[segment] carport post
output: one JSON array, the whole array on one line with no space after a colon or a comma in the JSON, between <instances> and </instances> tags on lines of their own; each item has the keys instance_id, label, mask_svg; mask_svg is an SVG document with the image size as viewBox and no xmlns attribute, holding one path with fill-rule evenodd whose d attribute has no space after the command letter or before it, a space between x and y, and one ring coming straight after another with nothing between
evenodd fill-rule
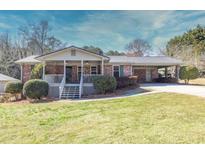
<instances>
[{"instance_id":1,"label":"carport post","mask_svg":"<svg viewBox=\"0 0 205 154\"><path fill-rule=\"evenodd\" d=\"M23 64L20 65L21 69L20 67L21 71L21 82L23 82Z\"/></svg>"},{"instance_id":2,"label":"carport post","mask_svg":"<svg viewBox=\"0 0 205 154\"><path fill-rule=\"evenodd\" d=\"M175 72L175 76L177 80L178 83L179 77L179 65L176 65Z\"/></svg>"},{"instance_id":3,"label":"carport post","mask_svg":"<svg viewBox=\"0 0 205 154\"><path fill-rule=\"evenodd\" d=\"M165 78L167 78L167 67L165 67Z\"/></svg>"}]
</instances>

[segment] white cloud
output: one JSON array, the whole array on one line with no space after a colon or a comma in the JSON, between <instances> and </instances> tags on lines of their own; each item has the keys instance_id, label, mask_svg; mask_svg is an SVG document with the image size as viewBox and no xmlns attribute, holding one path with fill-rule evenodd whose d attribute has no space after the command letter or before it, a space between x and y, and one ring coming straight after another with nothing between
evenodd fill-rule
<instances>
[{"instance_id":1,"label":"white cloud","mask_svg":"<svg viewBox=\"0 0 205 154\"><path fill-rule=\"evenodd\" d=\"M75 16L77 12L68 11L68 13L55 11L54 12L44 11L37 11L31 12L27 14L22 15L17 13L12 13L12 10L11 13L0 16L0 28L3 30L7 29L15 31L19 25L22 25L27 22L27 20L35 22L35 21L43 19L48 19L50 23L53 28L53 33L69 43L85 44L89 45L90 44L94 45L99 46L106 49L122 50L127 43L135 38L139 38L147 40L155 47L165 44L165 42L176 35L182 34L189 29L199 24L205 25L205 11L88 11L76 16ZM78 18L76 20L72 18Z\"/></svg>"},{"instance_id":2,"label":"white cloud","mask_svg":"<svg viewBox=\"0 0 205 154\"><path fill-rule=\"evenodd\" d=\"M13 27L5 23L1 22L0 23L0 28L7 29L9 29Z\"/></svg>"}]
</instances>

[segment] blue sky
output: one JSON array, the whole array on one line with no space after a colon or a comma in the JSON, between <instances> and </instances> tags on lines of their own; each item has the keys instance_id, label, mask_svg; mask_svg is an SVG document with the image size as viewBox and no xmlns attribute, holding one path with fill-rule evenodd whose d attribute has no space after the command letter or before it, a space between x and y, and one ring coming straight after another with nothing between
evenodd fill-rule
<instances>
[{"instance_id":1,"label":"blue sky","mask_svg":"<svg viewBox=\"0 0 205 154\"><path fill-rule=\"evenodd\" d=\"M16 39L18 35L17 32L19 26L24 24L28 22L36 22L40 20L48 20L52 28L52 33L54 33L56 37L67 43L69 45L75 45L81 47L85 45L93 45L101 48L105 51L111 50L115 50L124 51L124 46L135 38L139 38L147 40L151 44L153 48L153 53L157 53L159 47L161 48L166 45L167 40L168 40L174 36L184 33L188 29L192 28L198 24L205 25L205 11L0 11L0 31L2 32L7 31L12 34Z\"/></svg>"}]
</instances>

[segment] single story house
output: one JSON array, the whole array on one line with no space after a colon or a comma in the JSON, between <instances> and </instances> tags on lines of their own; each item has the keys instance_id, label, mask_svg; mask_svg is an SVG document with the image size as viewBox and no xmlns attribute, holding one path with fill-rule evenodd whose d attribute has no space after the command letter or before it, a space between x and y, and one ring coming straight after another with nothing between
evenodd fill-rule
<instances>
[{"instance_id":1,"label":"single story house","mask_svg":"<svg viewBox=\"0 0 205 154\"><path fill-rule=\"evenodd\" d=\"M5 87L6 83L14 81L19 81L19 80L8 76L0 73L0 93L4 93L5 91Z\"/></svg>"},{"instance_id":2,"label":"single story house","mask_svg":"<svg viewBox=\"0 0 205 154\"><path fill-rule=\"evenodd\" d=\"M43 63L43 80L46 80L49 84L49 96L53 97L66 98L80 98L82 94L87 95L95 92L92 82L91 78L92 76L107 75L117 77L134 75L138 76L140 82L150 82L154 79L158 78L158 68L165 68L166 71L168 67L175 67L175 77L178 78L179 67L183 61L172 58L163 56L143 57L114 56L107 56L93 53L84 49L75 46L71 46L66 48L45 54L41 55L35 55L16 61L16 63L21 65L21 79L23 83L30 79L31 71L33 66L38 63Z\"/></svg>"}]
</instances>

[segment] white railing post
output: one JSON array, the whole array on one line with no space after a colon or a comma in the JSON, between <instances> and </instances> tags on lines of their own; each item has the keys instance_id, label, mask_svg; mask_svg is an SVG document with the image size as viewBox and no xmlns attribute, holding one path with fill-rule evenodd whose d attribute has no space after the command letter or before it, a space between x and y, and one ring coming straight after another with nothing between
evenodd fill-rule
<instances>
[{"instance_id":1,"label":"white railing post","mask_svg":"<svg viewBox=\"0 0 205 154\"><path fill-rule=\"evenodd\" d=\"M83 89L82 91L83 85L83 60L81 60L81 73L80 82L79 93L79 97L80 99L83 93Z\"/></svg>"},{"instance_id":2,"label":"white railing post","mask_svg":"<svg viewBox=\"0 0 205 154\"><path fill-rule=\"evenodd\" d=\"M65 78L64 76L60 84L59 89L59 99L61 99L61 97L65 84Z\"/></svg>"},{"instance_id":3,"label":"white railing post","mask_svg":"<svg viewBox=\"0 0 205 154\"><path fill-rule=\"evenodd\" d=\"M66 76L66 61L64 59L64 79Z\"/></svg>"},{"instance_id":4,"label":"white railing post","mask_svg":"<svg viewBox=\"0 0 205 154\"><path fill-rule=\"evenodd\" d=\"M61 99L62 93L65 85L66 75L66 62L64 59L64 73L63 78L60 84L59 89L59 99Z\"/></svg>"}]
</instances>

